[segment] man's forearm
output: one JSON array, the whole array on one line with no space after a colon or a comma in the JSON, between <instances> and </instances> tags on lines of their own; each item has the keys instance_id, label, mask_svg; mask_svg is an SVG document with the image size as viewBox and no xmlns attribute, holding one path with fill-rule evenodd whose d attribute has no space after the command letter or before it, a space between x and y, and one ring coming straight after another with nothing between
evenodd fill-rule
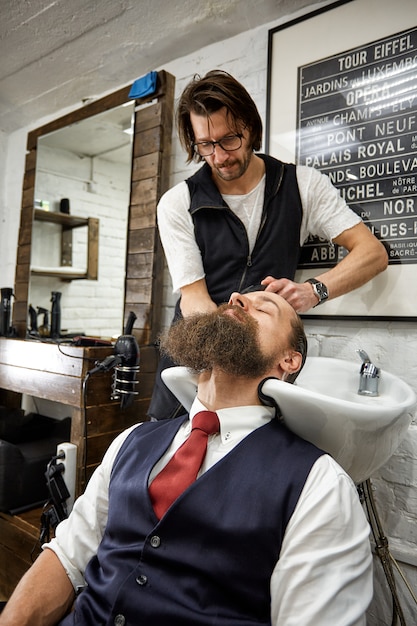
<instances>
[{"instance_id":1,"label":"man's forearm","mask_svg":"<svg viewBox=\"0 0 417 626\"><path fill-rule=\"evenodd\" d=\"M329 291L329 298L332 299L358 288L365 284L378 274L386 269L388 261L387 253L382 243L381 243L373 237L365 238L361 245L353 247L347 256L343 259L333 268L327 272L319 275L315 277L326 284ZM336 242L342 245L341 242Z\"/></svg>"},{"instance_id":2,"label":"man's forearm","mask_svg":"<svg viewBox=\"0 0 417 626\"><path fill-rule=\"evenodd\" d=\"M180 306L182 314L185 317L197 313L205 313L216 309L217 307L211 298L208 292L205 279L202 279L191 284L181 288L181 301Z\"/></svg>"},{"instance_id":3,"label":"man's forearm","mask_svg":"<svg viewBox=\"0 0 417 626\"><path fill-rule=\"evenodd\" d=\"M0 626L54 626L70 609L75 597L74 589L65 571L55 553L46 548L18 584L0 617Z\"/></svg>"}]
</instances>

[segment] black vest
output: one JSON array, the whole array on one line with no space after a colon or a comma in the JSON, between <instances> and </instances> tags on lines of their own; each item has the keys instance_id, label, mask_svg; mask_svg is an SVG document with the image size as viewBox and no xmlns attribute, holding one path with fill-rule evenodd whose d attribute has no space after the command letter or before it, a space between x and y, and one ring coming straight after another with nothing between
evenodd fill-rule
<instances>
[{"instance_id":1,"label":"black vest","mask_svg":"<svg viewBox=\"0 0 417 626\"><path fill-rule=\"evenodd\" d=\"M257 284L268 275L293 279L300 255L300 233L302 217L302 209L296 176L296 165L285 164L267 155L257 155L264 160L266 171L265 193L261 223L254 248L250 255L248 238L244 225L226 204L212 179L211 168L206 164L194 175L186 181L189 189L191 198L190 211L194 224L196 242L201 251L208 291L212 299L218 304L227 301L232 291L239 291L253 284Z\"/></svg>"},{"instance_id":2,"label":"black vest","mask_svg":"<svg viewBox=\"0 0 417 626\"><path fill-rule=\"evenodd\" d=\"M86 570L87 587L77 599L75 612L62 621L62 625L78 624L84 626L121 623L136 626L256 626L270 624L270 578L279 556L283 536L311 468L322 452L289 431L275 419L252 433L202 476L179 497L160 521L155 517L148 494L148 479L151 468L168 447L184 418L162 422L145 423L130 434L119 452L114 464L109 489L109 515L106 529L96 557L92 559Z\"/></svg>"}]
</instances>

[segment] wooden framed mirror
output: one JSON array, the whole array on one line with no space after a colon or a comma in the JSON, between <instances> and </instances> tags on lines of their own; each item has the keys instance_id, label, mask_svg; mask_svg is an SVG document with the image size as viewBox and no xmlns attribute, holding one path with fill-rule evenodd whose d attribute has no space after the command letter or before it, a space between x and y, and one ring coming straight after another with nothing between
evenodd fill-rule
<instances>
[{"instance_id":1,"label":"wooden framed mirror","mask_svg":"<svg viewBox=\"0 0 417 626\"><path fill-rule=\"evenodd\" d=\"M54 208L48 216L44 207L35 207L36 169L40 140L56 132L122 106L128 100L129 86L29 133L28 138L16 269L12 323L19 338L0 337L0 373L2 384L0 395L4 406L21 409L23 395L63 406L71 421L70 442L77 446L76 495L80 493L111 442L120 431L137 422L145 420L157 364L157 352L154 342L160 330L164 259L156 225L156 207L161 194L168 188L174 100L175 78L162 70L158 75L156 93L134 101L134 129L131 160L129 164L128 207L125 229L127 234L120 284L115 287L122 294L121 330L124 326L131 310L137 317L132 331L140 345L140 367L139 394L131 406L122 410L120 402L110 398L113 378L110 370L91 377L87 390L85 382L92 363L102 360L113 352L112 346L86 347L53 345L51 339L27 340L30 281L34 274L31 265L34 242L34 222L60 229L89 229L93 247L98 244L98 256L92 249L85 276L69 276L65 259L69 254L65 247L74 245L75 237L68 243L69 237L63 237L63 248L56 276L48 267L40 278L46 281L48 290L60 280L63 286L63 309L65 305L65 286L84 283L89 289L86 298L92 298L96 282L95 269L99 278L101 270L100 263L103 246L101 222L96 237L93 226L86 224L79 200L71 204L69 215ZM0 540L0 554L11 554L10 545L20 547L12 556L13 568L0 568L0 587L8 595L30 565L34 542L39 535L41 508L13 515L0 511L0 536L8 538L9 547ZM56 245L51 233L40 246ZM94 267L94 258L98 258L98 266ZM36 215L34 210L45 211Z\"/></svg>"},{"instance_id":2,"label":"wooden framed mirror","mask_svg":"<svg viewBox=\"0 0 417 626\"><path fill-rule=\"evenodd\" d=\"M78 215L77 206L71 207L69 215L54 207L47 214L43 206L35 206L41 200L36 196L40 145L60 131L70 128L74 140L76 125L97 118L107 112L120 111L122 106L131 101L134 120L131 159L129 166L128 211L126 215L126 241L123 256L124 273L120 284L111 286L106 306L112 308L112 291L122 297L122 309L118 335L122 332L130 311L136 315L133 333L141 346L153 343L160 331L163 269L164 262L156 225L156 205L161 195L169 187L169 164L173 118L175 77L164 71L159 71L157 79L157 89L152 95L129 101L129 86L85 106L29 133L23 189L14 292L15 297L12 324L19 338L26 339L29 326L30 287L33 276L40 276L44 283L44 301L32 304L47 308L45 300L48 291L68 289L69 284L87 284L86 295L77 296L84 302L92 298L96 287L95 282L103 269L100 259L104 254L111 254L112 245L101 241L100 226L101 218L87 214ZM51 228L62 232L59 268L34 268L35 234L35 221L37 230ZM76 267L73 231L85 229L86 265L81 271ZM36 246L43 248L56 247L54 236L50 234ZM62 296L63 326L70 327L65 317L66 298ZM97 316L101 316L104 306L91 304ZM89 326L87 334L102 335ZM85 332L82 326L75 324L74 331ZM86 183L94 183L93 175Z\"/></svg>"}]
</instances>

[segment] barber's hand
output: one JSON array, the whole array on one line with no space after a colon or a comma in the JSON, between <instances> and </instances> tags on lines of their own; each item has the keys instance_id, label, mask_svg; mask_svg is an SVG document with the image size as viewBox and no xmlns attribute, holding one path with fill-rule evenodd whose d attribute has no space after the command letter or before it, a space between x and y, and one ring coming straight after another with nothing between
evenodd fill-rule
<instances>
[{"instance_id":1,"label":"barber's hand","mask_svg":"<svg viewBox=\"0 0 417 626\"><path fill-rule=\"evenodd\" d=\"M267 286L265 291L271 291L276 293L282 297L294 308L297 313L303 313L317 305L318 301L310 283L297 283L286 278L276 279L272 276L268 276L260 283Z\"/></svg>"}]
</instances>

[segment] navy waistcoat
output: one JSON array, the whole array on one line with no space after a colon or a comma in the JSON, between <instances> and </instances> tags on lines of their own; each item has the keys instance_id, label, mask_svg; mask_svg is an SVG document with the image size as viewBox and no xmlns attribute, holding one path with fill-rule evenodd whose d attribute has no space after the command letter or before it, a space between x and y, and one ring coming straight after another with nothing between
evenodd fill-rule
<instances>
[{"instance_id":1,"label":"navy waistcoat","mask_svg":"<svg viewBox=\"0 0 417 626\"><path fill-rule=\"evenodd\" d=\"M146 423L132 432L123 445L115 461L109 488L109 515L106 530L97 554L87 567L86 576L88 586L77 599L75 612L62 621L62 625L79 624L84 626L116 624L154 626L257 626L270 624L270 578L278 559L284 533L312 465L322 452L289 431L275 419L250 434L227 455L204 474L178 498L160 521L155 517L148 493L148 479L151 468L168 447L185 417L173 420Z\"/></svg>"}]
</instances>

